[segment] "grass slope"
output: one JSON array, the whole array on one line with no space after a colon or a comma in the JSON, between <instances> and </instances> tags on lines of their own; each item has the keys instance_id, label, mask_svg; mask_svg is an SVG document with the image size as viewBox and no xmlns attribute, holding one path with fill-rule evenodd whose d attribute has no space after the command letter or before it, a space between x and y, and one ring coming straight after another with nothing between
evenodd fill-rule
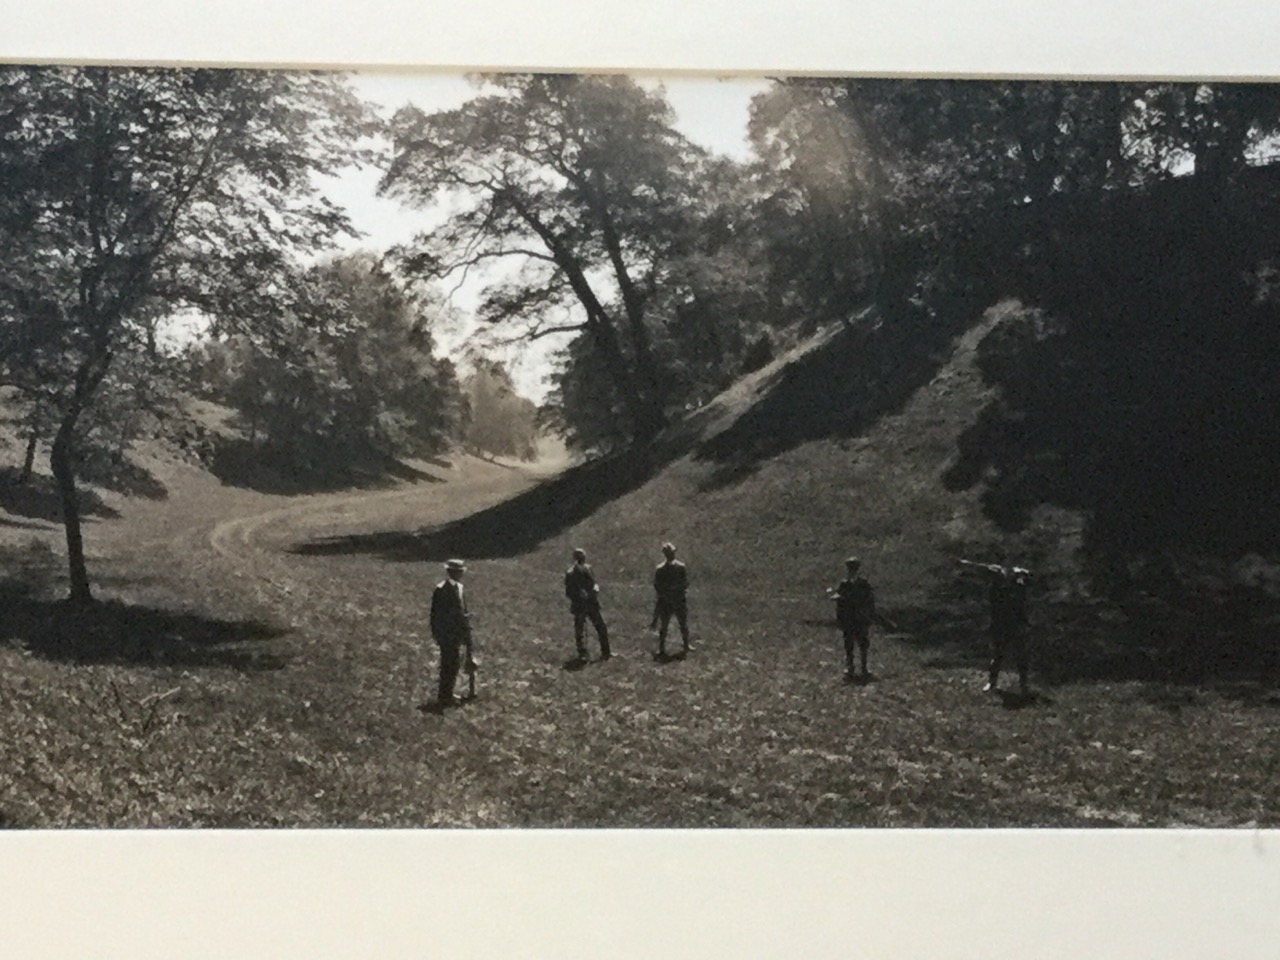
<instances>
[{"instance_id":1,"label":"grass slope","mask_svg":"<svg viewBox=\"0 0 1280 960\"><path fill-rule=\"evenodd\" d=\"M1080 524L1071 514L1045 514L1022 539L1009 539L984 517L979 486L956 493L945 482L961 433L993 398L973 365L976 344L1003 316L998 310L925 365L890 378L898 387L878 395L844 382L850 356L868 348L864 329L826 331L696 413L660 454L576 467L553 479L523 468L462 458L450 467L425 464L387 488L289 497L222 485L190 464L154 462L168 497L141 501L102 493L106 512L88 528L92 567L105 601L85 623L40 592L9 592L0 657L0 816L15 826L205 825L900 826L1276 824L1276 700L1261 686L1184 686L1155 669L1117 670L1108 645L1108 619L1076 598L1069 573ZM1049 572L1035 611L1039 697L1029 704L981 695L982 588L957 584L950 556L999 543ZM483 659L479 700L442 716L417 709L430 696L435 657L424 628L428 591L448 552L471 559L468 587ZM849 552L857 552L899 630L874 635L871 684L846 685L829 603L821 596ZM695 652L685 661L658 664L650 656L651 571L662 539L674 539L691 568ZM617 658L569 670L573 644L560 578L573 545L587 548L601 582ZM57 541L52 523L6 513L0 533L14 563L41 566L31 537ZM829 418L817 436L798 428L816 411Z\"/></svg>"}]
</instances>

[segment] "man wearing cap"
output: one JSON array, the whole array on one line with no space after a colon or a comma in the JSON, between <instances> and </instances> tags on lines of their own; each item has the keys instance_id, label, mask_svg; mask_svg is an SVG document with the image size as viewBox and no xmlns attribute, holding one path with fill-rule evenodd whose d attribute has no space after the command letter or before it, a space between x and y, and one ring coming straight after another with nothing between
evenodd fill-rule
<instances>
[{"instance_id":1,"label":"man wearing cap","mask_svg":"<svg viewBox=\"0 0 1280 960\"><path fill-rule=\"evenodd\" d=\"M585 642L585 626L588 619L592 623L601 649L601 660L608 660L611 656L607 627L601 613L599 597L599 588L591 568L587 563L585 550L573 549L573 564L566 572L564 578L565 593L570 601L570 609L574 622L574 631L578 659L583 662L587 661L588 654Z\"/></svg>"},{"instance_id":2,"label":"man wearing cap","mask_svg":"<svg viewBox=\"0 0 1280 960\"><path fill-rule=\"evenodd\" d=\"M836 618L843 635L847 669L846 676L850 681L858 676L854 665L854 649L858 650L863 679L868 679L869 629L875 613L874 592L865 577L859 575L860 561L853 556L845 561L846 577L834 588L828 591L828 595L834 597L836 605Z\"/></svg>"},{"instance_id":3,"label":"man wearing cap","mask_svg":"<svg viewBox=\"0 0 1280 960\"><path fill-rule=\"evenodd\" d=\"M469 621L469 616L462 581L466 569L464 561L454 559L446 562L446 578L435 587L432 597L430 620L431 634L440 650L440 666L438 704L442 707L457 704L454 688L459 670L462 665L462 649L466 648L466 667L469 672L474 671L476 664Z\"/></svg>"},{"instance_id":4,"label":"man wearing cap","mask_svg":"<svg viewBox=\"0 0 1280 960\"><path fill-rule=\"evenodd\" d=\"M1024 567L977 563L960 559L961 566L983 570L988 574L989 586L990 631L992 643L992 656L984 692L995 692L998 688L998 679L1006 656L1012 653L1019 675L1019 690L1025 697L1029 692L1028 676L1029 672L1027 641L1027 592L1031 572Z\"/></svg>"},{"instance_id":5,"label":"man wearing cap","mask_svg":"<svg viewBox=\"0 0 1280 960\"><path fill-rule=\"evenodd\" d=\"M666 657L666 640L670 619L674 616L678 623L682 640L682 656L688 653L691 648L687 623L687 599L688 573L684 563L675 559L676 549L669 541L661 547L665 560L656 568L653 580L656 599L651 629L657 628L659 645L658 657Z\"/></svg>"}]
</instances>

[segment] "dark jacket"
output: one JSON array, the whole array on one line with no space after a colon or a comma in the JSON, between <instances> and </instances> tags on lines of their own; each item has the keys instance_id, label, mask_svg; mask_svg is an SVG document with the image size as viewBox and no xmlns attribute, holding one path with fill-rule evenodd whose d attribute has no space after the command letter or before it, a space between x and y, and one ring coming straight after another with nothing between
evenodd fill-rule
<instances>
[{"instance_id":1,"label":"dark jacket","mask_svg":"<svg viewBox=\"0 0 1280 960\"><path fill-rule=\"evenodd\" d=\"M841 628L865 627L873 621L875 606L874 593L869 583L863 576L843 579L837 586L835 594L836 602L836 619Z\"/></svg>"},{"instance_id":2,"label":"dark jacket","mask_svg":"<svg viewBox=\"0 0 1280 960\"><path fill-rule=\"evenodd\" d=\"M656 568L653 580L654 589L660 602L671 604L680 604L685 603L688 585L688 575L686 566L679 560L670 560L661 564Z\"/></svg>"},{"instance_id":3,"label":"dark jacket","mask_svg":"<svg viewBox=\"0 0 1280 960\"><path fill-rule=\"evenodd\" d=\"M469 617L466 607L465 592L460 582L450 579L446 579L435 587L432 597L430 617L430 626L433 639L441 646L456 646L468 641L470 632Z\"/></svg>"},{"instance_id":4,"label":"dark jacket","mask_svg":"<svg viewBox=\"0 0 1280 960\"><path fill-rule=\"evenodd\" d=\"M598 586L590 566L585 563L576 563L566 571L564 578L565 593L571 604L571 613L585 613L599 606Z\"/></svg>"},{"instance_id":5,"label":"dark jacket","mask_svg":"<svg viewBox=\"0 0 1280 960\"><path fill-rule=\"evenodd\" d=\"M1010 573L992 575L989 591L989 598L992 628L998 631L1017 629L1027 624L1027 579L1023 576Z\"/></svg>"}]
</instances>

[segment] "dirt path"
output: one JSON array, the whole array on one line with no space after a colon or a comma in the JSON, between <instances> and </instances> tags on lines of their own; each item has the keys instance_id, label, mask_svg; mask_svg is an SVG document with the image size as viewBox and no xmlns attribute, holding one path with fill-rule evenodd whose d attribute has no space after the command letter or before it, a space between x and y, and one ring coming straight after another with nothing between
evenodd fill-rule
<instances>
[{"instance_id":1,"label":"dirt path","mask_svg":"<svg viewBox=\"0 0 1280 960\"><path fill-rule=\"evenodd\" d=\"M170 464L164 477L171 496L158 502L124 501L121 520L94 524L89 537L97 569L108 573L105 579L146 583L157 578L204 586L191 594L244 590L254 606L280 612L287 621L297 618L325 620L344 606L344 597L370 589L369 577L384 578L398 566L356 555L327 558L325 563L297 553L298 549L328 538L373 532L404 533L449 522L509 498L541 480L554 470L532 466L507 466L464 457L454 468L434 471L429 481L399 485L393 489L284 497L219 486L197 470ZM424 581L421 568L414 568L413 580Z\"/></svg>"}]
</instances>

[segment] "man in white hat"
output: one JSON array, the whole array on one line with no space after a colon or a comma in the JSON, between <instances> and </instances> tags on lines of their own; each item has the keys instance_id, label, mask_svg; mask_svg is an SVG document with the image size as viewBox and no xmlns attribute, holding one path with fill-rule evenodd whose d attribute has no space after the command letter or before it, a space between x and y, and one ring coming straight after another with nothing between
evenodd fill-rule
<instances>
[{"instance_id":1,"label":"man in white hat","mask_svg":"<svg viewBox=\"0 0 1280 960\"><path fill-rule=\"evenodd\" d=\"M440 667L438 697L438 706L445 707L457 704L454 688L459 670L462 665L462 649L466 649L466 667L469 672L474 671L476 664L466 601L462 581L466 568L463 560L451 559L446 564L446 578L437 585L433 591L430 616L431 635L440 649Z\"/></svg>"}]
</instances>

